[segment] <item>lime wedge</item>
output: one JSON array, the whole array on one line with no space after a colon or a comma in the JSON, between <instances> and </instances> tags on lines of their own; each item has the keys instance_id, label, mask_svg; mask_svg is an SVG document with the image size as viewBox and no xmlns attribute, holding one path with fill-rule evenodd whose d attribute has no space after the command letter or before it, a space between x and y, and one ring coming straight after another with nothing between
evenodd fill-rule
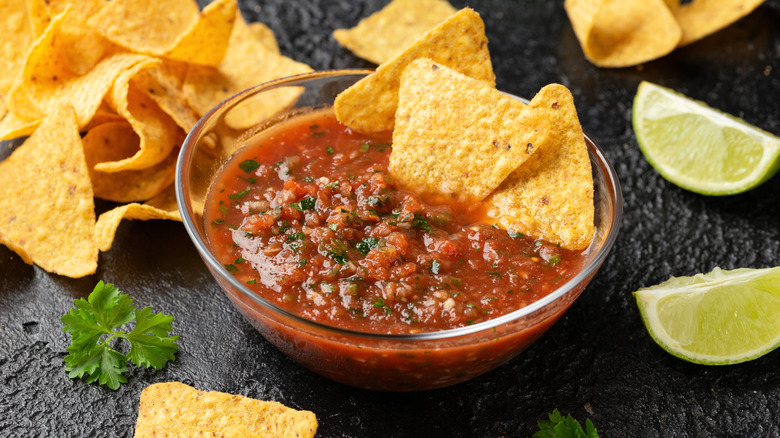
<instances>
[{"instance_id":1,"label":"lime wedge","mask_svg":"<svg viewBox=\"0 0 780 438\"><path fill-rule=\"evenodd\" d=\"M658 285L640 289L634 293L644 323L655 342L672 355L694 363L713 365L721 365L739 363L757 358L780 346L780 267L762 269L740 269L725 271L718 268L707 274L700 274L690 277L674 277Z\"/></svg>"},{"instance_id":2,"label":"lime wedge","mask_svg":"<svg viewBox=\"0 0 780 438\"><path fill-rule=\"evenodd\" d=\"M633 103L633 127L641 150L649 162L664 178L682 188L705 195L726 195L740 193L755 187L772 177L780 168L780 138L748 124L743 120L719 111L674 91L648 82L641 82Z\"/></svg>"}]
</instances>

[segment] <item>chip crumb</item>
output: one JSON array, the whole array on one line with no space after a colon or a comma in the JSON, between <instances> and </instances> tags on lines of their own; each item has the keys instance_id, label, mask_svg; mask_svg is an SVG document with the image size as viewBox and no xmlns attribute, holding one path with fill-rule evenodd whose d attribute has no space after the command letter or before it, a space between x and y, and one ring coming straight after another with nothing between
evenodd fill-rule
<instances>
[{"instance_id":1,"label":"chip crumb","mask_svg":"<svg viewBox=\"0 0 780 438\"><path fill-rule=\"evenodd\" d=\"M201 391L179 382L169 382L150 385L142 391L134 438L190 437L197 436L248 437L310 438L315 435L318 424L314 413L292 409L274 401L262 401L238 395L213 391L209 392Z\"/></svg>"}]
</instances>

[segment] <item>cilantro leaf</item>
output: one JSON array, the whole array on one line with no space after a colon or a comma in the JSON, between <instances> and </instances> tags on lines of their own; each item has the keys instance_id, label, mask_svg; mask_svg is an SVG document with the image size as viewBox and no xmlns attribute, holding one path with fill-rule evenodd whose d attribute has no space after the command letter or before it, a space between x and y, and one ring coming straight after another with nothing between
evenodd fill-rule
<instances>
[{"instance_id":1,"label":"cilantro leaf","mask_svg":"<svg viewBox=\"0 0 780 438\"><path fill-rule=\"evenodd\" d=\"M179 336L168 336L174 317L151 311L150 307L139 310L133 306L133 300L111 284L106 284L100 281L86 300L82 298L74 301L75 308L61 318L64 325L63 331L71 334L71 345L66 349L69 353L64 359L69 378L85 378L87 383L97 382L114 390L127 381L123 374L128 371L127 360L131 361L137 366L163 368L168 361L173 361L178 348L175 342ZM129 352L126 356L113 348L111 342L118 338L127 340L131 346ZM135 328L129 332L118 329L135 320Z\"/></svg>"},{"instance_id":2,"label":"cilantro leaf","mask_svg":"<svg viewBox=\"0 0 780 438\"><path fill-rule=\"evenodd\" d=\"M549 420L539 420L537 424L540 430L533 435L533 438L599 438L597 431L589 419L586 420L586 428L584 430L578 421L574 419L571 415L562 416L556 408L552 413L548 414Z\"/></svg>"}]
</instances>

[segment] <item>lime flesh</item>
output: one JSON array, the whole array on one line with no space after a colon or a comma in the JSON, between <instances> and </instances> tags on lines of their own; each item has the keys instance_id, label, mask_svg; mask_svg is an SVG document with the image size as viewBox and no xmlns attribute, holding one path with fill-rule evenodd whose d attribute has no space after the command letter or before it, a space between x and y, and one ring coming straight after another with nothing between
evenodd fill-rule
<instances>
[{"instance_id":1,"label":"lime flesh","mask_svg":"<svg viewBox=\"0 0 780 438\"><path fill-rule=\"evenodd\" d=\"M740 119L719 111L674 91L648 82L642 82L639 86L633 105L633 123L635 134L641 150L649 162L664 178L682 188L705 195L724 195L740 193L758 186L773 176L780 168L780 138L748 124Z\"/></svg>"},{"instance_id":2,"label":"lime flesh","mask_svg":"<svg viewBox=\"0 0 780 438\"><path fill-rule=\"evenodd\" d=\"M720 365L739 363L757 358L780 346L780 267L761 269L740 269L725 271L718 268L707 274L698 274L692 277L674 277L658 285L640 289L634 293L644 323L654 341L674 356L699 364Z\"/></svg>"}]
</instances>

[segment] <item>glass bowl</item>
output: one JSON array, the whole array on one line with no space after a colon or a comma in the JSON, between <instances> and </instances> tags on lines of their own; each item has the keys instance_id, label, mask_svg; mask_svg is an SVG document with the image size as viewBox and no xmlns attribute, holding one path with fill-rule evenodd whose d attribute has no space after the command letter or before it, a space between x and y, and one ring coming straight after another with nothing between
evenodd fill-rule
<instances>
[{"instance_id":1,"label":"glass bowl","mask_svg":"<svg viewBox=\"0 0 780 438\"><path fill-rule=\"evenodd\" d=\"M239 93L222 102L203 117L188 135L181 150L176 170L176 194L184 225L202 259L231 302L266 339L291 358L310 370L341 383L368 389L387 391L408 391L432 389L452 385L485 373L514 357L538 338L556 322L582 292L602 264L615 241L622 213L622 197L615 171L598 146L586 137L593 173L597 233L592 244L585 250L582 270L573 278L545 297L523 308L488 321L455 329L415 334L382 334L351 331L308 320L279 307L251 290L231 275L210 251L203 218L204 200L215 176L232 154L265 129L296 114L332 106L337 94L372 71L366 70L341 70L308 73L264 83ZM264 115L271 100L288 102L285 111L270 118Z\"/></svg>"}]
</instances>

